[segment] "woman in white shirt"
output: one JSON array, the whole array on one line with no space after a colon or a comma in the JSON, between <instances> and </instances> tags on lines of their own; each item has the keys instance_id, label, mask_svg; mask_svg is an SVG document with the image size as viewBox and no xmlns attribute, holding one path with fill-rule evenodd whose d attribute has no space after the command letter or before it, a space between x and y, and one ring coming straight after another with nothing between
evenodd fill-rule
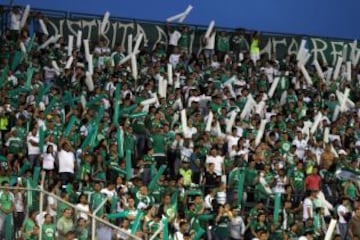
<instances>
[{"instance_id":1,"label":"woman in white shirt","mask_svg":"<svg viewBox=\"0 0 360 240\"><path fill-rule=\"evenodd\" d=\"M89 218L87 213L90 213L90 209L89 205L87 201L87 197L83 192L79 197L79 198L78 202L76 206L77 208L76 215L76 219L83 218L86 222L90 219Z\"/></svg>"},{"instance_id":2,"label":"woman in white shirt","mask_svg":"<svg viewBox=\"0 0 360 240\"><path fill-rule=\"evenodd\" d=\"M54 170L55 166L55 157L52 145L48 145L46 151L47 152L43 154L43 158L42 167L45 171L51 175L53 170Z\"/></svg>"}]
</instances>

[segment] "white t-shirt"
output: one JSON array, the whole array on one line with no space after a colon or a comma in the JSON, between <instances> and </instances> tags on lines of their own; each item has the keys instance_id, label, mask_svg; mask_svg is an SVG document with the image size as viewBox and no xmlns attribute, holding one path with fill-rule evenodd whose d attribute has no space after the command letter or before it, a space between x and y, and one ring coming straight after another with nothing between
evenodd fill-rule
<instances>
[{"instance_id":1,"label":"white t-shirt","mask_svg":"<svg viewBox=\"0 0 360 240\"><path fill-rule=\"evenodd\" d=\"M184 238L183 239L183 234L179 231L177 231L174 235L174 240L183 240Z\"/></svg>"},{"instance_id":2,"label":"white t-shirt","mask_svg":"<svg viewBox=\"0 0 360 240\"><path fill-rule=\"evenodd\" d=\"M312 218L313 216L313 203L311 199L307 198L305 198L303 205L303 219L304 221L308 219L308 218ZM308 213L308 207L310 210L310 216Z\"/></svg>"},{"instance_id":3,"label":"white t-shirt","mask_svg":"<svg viewBox=\"0 0 360 240\"><path fill-rule=\"evenodd\" d=\"M180 58L180 56L181 55L177 54L174 53L170 55L169 58L169 63L174 67L172 68L176 68L176 66L179 62Z\"/></svg>"},{"instance_id":4,"label":"white t-shirt","mask_svg":"<svg viewBox=\"0 0 360 240\"><path fill-rule=\"evenodd\" d=\"M19 14L17 14L13 12L11 12L10 18L11 16L10 23L10 29L13 30L20 30L21 18L23 17Z\"/></svg>"},{"instance_id":5,"label":"white t-shirt","mask_svg":"<svg viewBox=\"0 0 360 240\"><path fill-rule=\"evenodd\" d=\"M177 31L175 31L169 34L169 45L176 46L178 45L178 42L181 36L181 33Z\"/></svg>"},{"instance_id":6,"label":"white t-shirt","mask_svg":"<svg viewBox=\"0 0 360 240\"><path fill-rule=\"evenodd\" d=\"M59 173L66 173L64 172L70 173L74 173L75 163L75 156L73 152L68 152L62 149L59 153L58 151L59 170Z\"/></svg>"},{"instance_id":7,"label":"white t-shirt","mask_svg":"<svg viewBox=\"0 0 360 240\"><path fill-rule=\"evenodd\" d=\"M204 49L213 50L214 50L215 46L215 43L216 33L212 33L207 40L207 42L204 48Z\"/></svg>"},{"instance_id":8,"label":"white t-shirt","mask_svg":"<svg viewBox=\"0 0 360 240\"><path fill-rule=\"evenodd\" d=\"M297 156L299 159L303 159L304 158L305 150L307 147L307 143L305 139L302 139L300 140L296 138L291 144L296 146L296 152L295 152Z\"/></svg>"},{"instance_id":9,"label":"white t-shirt","mask_svg":"<svg viewBox=\"0 0 360 240\"><path fill-rule=\"evenodd\" d=\"M56 209L56 203L57 203L55 199L51 196L48 196L47 199L48 206L47 209L50 215L52 216L56 216L57 214L56 210L55 210L50 206L53 205L54 205L55 209Z\"/></svg>"},{"instance_id":10,"label":"white t-shirt","mask_svg":"<svg viewBox=\"0 0 360 240\"><path fill-rule=\"evenodd\" d=\"M339 205L337 209L337 214L339 218L339 223L345 223L347 222L343 216L342 217L341 212L343 212L345 214L349 212L348 208L347 208L343 205Z\"/></svg>"},{"instance_id":11,"label":"white t-shirt","mask_svg":"<svg viewBox=\"0 0 360 240\"><path fill-rule=\"evenodd\" d=\"M53 68L47 67L49 66L45 66L43 67L44 75L44 79L47 80L52 80L54 79L56 74L56 70Z\"/></svg>"},{"instance_id":12,"label":"white t-shirt","mask_svg":"<svg viewBox=\"0 0 360 240\"><path fill-rule=\"evenodd\" d=\"M51 154L45 153L43 156L43 169L48 170L52 170L54 169L55 157Z\"/></svg>"},{"instance_id":13,"label":"white t-shirt","mask_svg":"<svg viewBox=\"0 0 360 240\"><path fill-rule=\"evenodd\" d=\"M184 133L184 138L187 138L191 139L193 135L195 135L197 132L197 128L193 127L187 127L185 132Z\"/></svg>"},{"instance_id":14,"label":"white t-shirt","mask_svg":"<svg viewBox=\"0 0 360 240\"><path fill-rule=\"evenodd\" d=\"M31 155L36 155L40 154L40 150L39 146L35 146L30 143L30 141L35 141L33 142L39 143L39 137L37 136L33 136L32 133L28 133L30 134L27 137L27 142L28 154Z\"/></svg>"},{"instance_id":15,"label":"white t-shirt","mask_svg":"<svg viewBox=\"0 0 360 240\"><path fill-rule=\"evenodd\" d=\"M15 209L16 212L24 212L25 209L24 204L24 197L23 193L19 192L14 194L15 197L14 201Z\"/></svg>"},{"instance_id":16,"label":"white t-shirt","mask_svg":"<svg viewBox=\"0 0 360 240\"><path fill-rule=\"evenodd\" d=\"M76 217L77 215L77 219L82 218L87 221L88 219L88 215L85 213L89 213L90 211L89 205L87 204L84 205L84 204L79 203L75 206L80 210L82 211L78 211Z\"/></svg>"},{"instance_id":17,"label":"white t-shirt","mask_svg":"<svg viewBox=\"0 0 360 240\"><path fill-rule=\"evenodd\" d=\"M206 164L208 164L213 163L214 165L214 172L215 172L217 176L221 176L222 174L222 167L224 160L224 158L220 156L219 155L214 157L209 155L210 156L207 156L206 160Z\"/></svg>"},{"instance_id":18,"label":"white t-shirt","mask_svg":"<svg viewBox=\"0 0 360 240\"><path fill-rule=\"evenodd\" d=\"M213 207L212 206L212 202L214 198L214 197L209 194L207 195L206 196L204 200L205 208L206 209L210 209L211 211Z\"/></svg>"},{"instance_id":19,"label":"white t-shirt","mask_svg":"<svg viewBox=\"0 0 360 240\"><path fill-rule=\"evenodd\" d=\"M240 137L229 135L225 138L227 139L228 147L228 152L231 152L232 150L233 145L236 145L237 146L239 138Z\"/></svg>"},{"instance_id":20,"label":"white t-shirt","mask_svg":"<svg viewBox=\"0 0 360 240\"><path fill-rule=\"evenodd\" d=\"M103 188L100 192L103 194L105 194L108 198L112 198L116 193L115 190L111 190L111 191L108 189L107 188Z\"/></svg>"}]
</instances>

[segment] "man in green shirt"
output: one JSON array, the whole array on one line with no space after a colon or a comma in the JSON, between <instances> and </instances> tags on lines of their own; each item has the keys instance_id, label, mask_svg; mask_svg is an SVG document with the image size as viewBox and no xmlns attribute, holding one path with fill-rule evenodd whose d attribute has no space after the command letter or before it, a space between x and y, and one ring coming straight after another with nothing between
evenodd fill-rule
<instances>
[{"instance_id":1,"label":"man in green shirt","mask_svg":"<svg viewBox=\"0 0 360 240\"><path fill-rule=\"evenodd\" d=\"M55 238L56 228L54 224L52 222L52 218L50 214L46 214L44 218L44 224L42 226L42 239L45 240L54 240Z\"/></svg>"},{"instance_id":2,"label":"man in green shirt","mask_svg":"<svg viewBox=\"0 0 360 240\"><path fill-rule=\"evenodd\" d=\"M303 162L299 161L298 160L296 168L293 172L290 177L290 182L293 189L294 190L295 202L299 203L302 198L303 200L304 192L304 187L305 175L303 169Z\"/></svg>"},{"instance_id":3,"label":"man in green shirt","mask_svg":"<svg viewBox=\"0 0 360 240\"><path fill-rule=\"evenodd\" d=\"M5 237L6 227L5 222L6 224L6 220L9 216L10 215L12 220L12 211L13 213L15 207L14 204L14 195L6 188L9 187L9 182L5 181L1 184L4 188L0 193L0 238Z\"/></svg>"},{"instance_id":4,"label":"man in green shirt","mask_svg":"<svg viewBox=\"0 0 360 240\"><path fill-rule=\"evenodd\" d=\"M151 136L151 142L152 148L153 146L155 160L157 168L159 168L161 165L166 164L166 151L167 153L166 145L167 147L166 137L164 133L162 128L156 128Z\"/></svg>"},{"instance_id":5,"label":"man in green shirt","mask_svg":"<svg viewBox=\"0 0 360 240\"><path fill-rule=\"evenodd\" d=\"M26 219L25 220L22 227L22 233L25 240L34 240L38 239L38 233L39 235L38 229L37 225L36 227L35 219L38 212L36 211L32 211L29 213L29 217Z\"/></svg>"},{"instance_id":6,"label":"man in green shirt","mask_svg":"<svg viewBox=\"0 0 360 240\"><path fill-rule=\"evenodd\" d=\"M74 224L72 218L72 209L68 208L66 208L63 213L63 216L58 220L57 225L58 235L58 240L66 240L66 236L68 232L70 232L74 230Z\"/></svg>"},{"instance_id":7,"label":"man in green shirt","mask_svg":"<svg viewBox=\"0 0 360 240\"><path fill-rule=\"evenodd\" d=\"M94 211L102 202L105 198L104 194L101 193L101 186L98 182L94 184L94 191L92 195L91 194L90 206L92 211ZM104 207L102 207L96 214L99 218L100 216L101 218L104 213Z\"/></svg>"}]
</instances>

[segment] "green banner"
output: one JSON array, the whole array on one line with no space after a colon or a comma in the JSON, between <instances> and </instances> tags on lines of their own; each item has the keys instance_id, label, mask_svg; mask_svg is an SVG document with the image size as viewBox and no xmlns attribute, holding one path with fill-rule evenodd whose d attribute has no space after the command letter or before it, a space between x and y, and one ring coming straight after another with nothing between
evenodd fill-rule
<instances>
[{"instance_id":1,"label":"green banner","mask_svg":"<svg viewBox=\"0 0 360 240\"><path fill-rule=\"evenodd\" d=\"M165 24L159 23L159 24L120 20L118 21L111 21L105 28L104 36L109 46L113 47L121 45L127 50L127 36L132 33L134 40L140 33L144 34L144 43L150 50L159 42L168 42L168 36ZM340 56L346 56L346 60L353 60L357 58L354 54L360 47L358 43L354 44L352 41L331 39L312 37L304 37L307 41L307 48L311 54L321 62L331 65L335 65L336 59ZM47 26L50 35L62 34L63 35L71 34L76 36L78 30L82 30L82 35L84 39L89 39L95 43L98 39L101 23L101 19L87 18L83 17L74 19L50 18ZM280 35L272 36L264 34L260 37L261 53L270 57L274 52L277 58L281 58L288 54L297 54L302 38L301 36L292 36ZM188 26L192 31L189 44L190 52L197 53L202 44L201 40L204 34L206 29L201 29L195 26ZM229 32L231 40L234 32ZM249 44L250 37L248 35L246 38ZM181 28L179 25L178 29L181 33Z\"/></svg>"}]
</instances>

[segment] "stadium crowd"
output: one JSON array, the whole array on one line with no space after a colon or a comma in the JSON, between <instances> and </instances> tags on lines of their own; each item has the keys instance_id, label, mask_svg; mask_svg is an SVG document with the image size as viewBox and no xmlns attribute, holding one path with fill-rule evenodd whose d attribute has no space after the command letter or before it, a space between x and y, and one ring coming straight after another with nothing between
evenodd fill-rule
<instances>
[{"instance_id":1,"label":"stadium crowd","mask_svg":"<svg viewBox=\"0 0 360 240\"><path fill-rule=\"evenodd\" d=\"M360 155L360 96L357 63L352 68L350 81L346 78L347 70L344 63L337 78L333 77L330 67L320 62L323 73L330 78L321 78L310 61L305 67L311 79L310 84L298 63L297 56L260 56L261 34L242 31L231 33L215 29L203 39L203 48L197 53L190 53L191 26L167 26L169 42L156 44L154 48L140 44L138 54L119 45L112 50L100 35L98 41L89 41L90 53L86 52L84 44L69 50L68 36L62 36L44 47L50 36L45 34L40 22L46 20L41 14L32 12L25 25L21 26L22 11L15 7L9 11L9 26L0 39L0 179L0 238L10 239L6 229L13 225L11 238L20 239L69 239L89 240L92 227L90 213L120 227L123 231L114 231L104 223L96 222L97 239L131 239L125 232L132 233L142 239L148 239L160 229L160 234L153 239L250 239L302 239L324 239L332 219L338 219L332 239L360 239L360 196L358 175ZM46 172L44 189L73 205L68 205L51 195L45 197L43 212L39 213L40 193L6 188L11 186L35 188L39 185L42 171ZM278 82L273 92L269 94L274 81ZM136 69L132 62L135 55Z\"/></svg>"}]
</instances>

